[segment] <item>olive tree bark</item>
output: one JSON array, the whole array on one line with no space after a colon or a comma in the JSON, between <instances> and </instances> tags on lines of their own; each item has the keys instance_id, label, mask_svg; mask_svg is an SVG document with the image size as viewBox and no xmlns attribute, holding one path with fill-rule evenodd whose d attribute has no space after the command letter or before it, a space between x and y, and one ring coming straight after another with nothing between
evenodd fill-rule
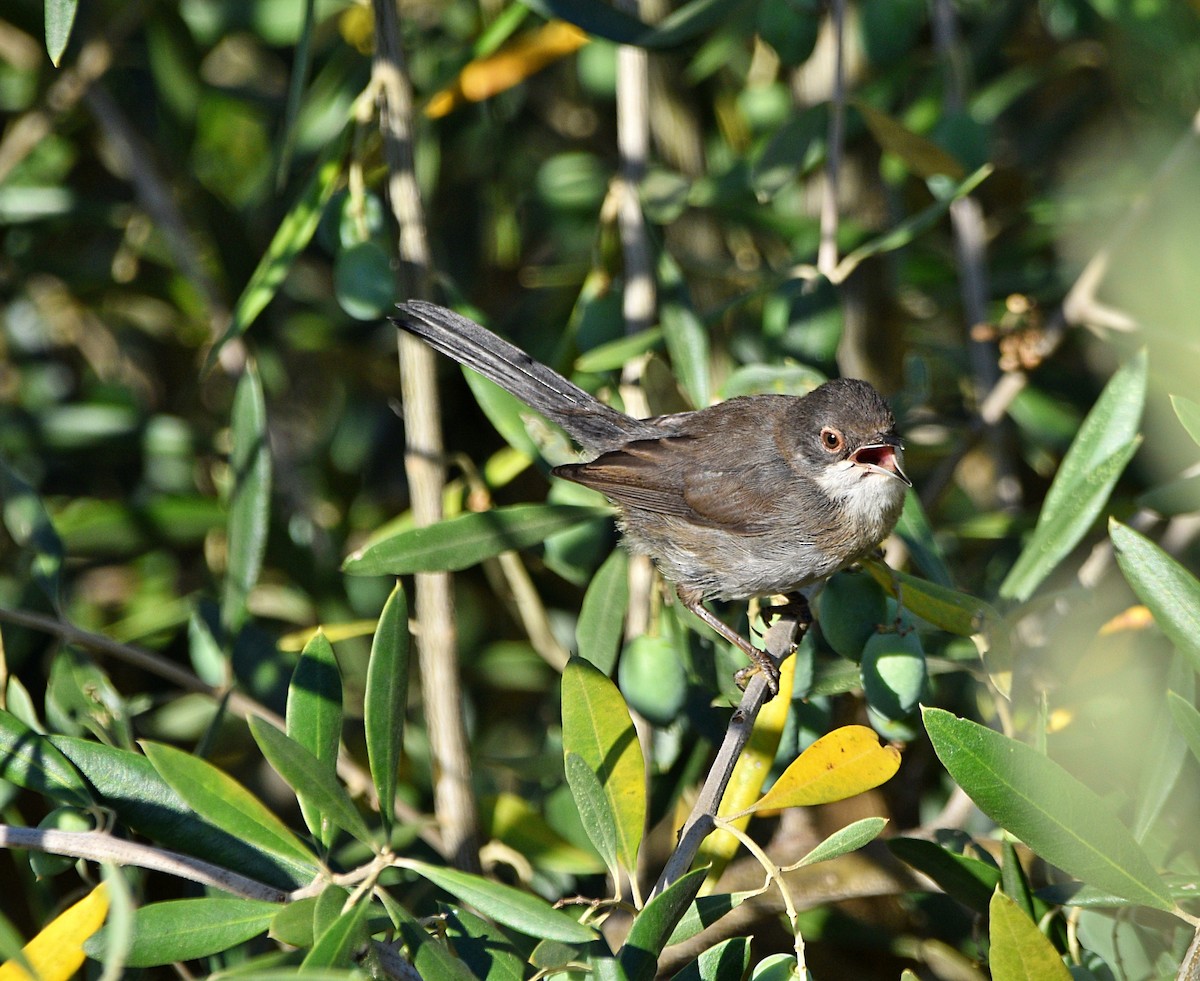
<instances>
[{"instance_id":1,"label":"olive tree bark","mask_svg":"<svg viewBox=\"0 0 1200 981\"><path fill-rule=\"evenodd\" d=\"M447 573L426 573L415 576L416 637L422 688L434 772L435 812L442 834L445 856L461 869L475 870L479 868L477 811L462 706L451 576ZM412 90L404 67L396 0L373 0L377 44L372 73L387 164L389 199L399 228L400 284L406 297L431 298L431 264L424 213L413 165ZM440 520L444 477L444 450L433 353L422 341L398 331L401 383L406 435L405 462L415 523L420 527Z\"/></svg>"}]
</instances>

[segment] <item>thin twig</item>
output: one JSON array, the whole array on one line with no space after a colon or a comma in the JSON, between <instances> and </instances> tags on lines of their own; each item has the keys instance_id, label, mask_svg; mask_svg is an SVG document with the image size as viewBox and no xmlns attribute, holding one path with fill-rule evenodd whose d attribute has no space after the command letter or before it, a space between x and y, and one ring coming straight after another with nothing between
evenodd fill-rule
<instances>
[{"instance_id":1,"label":"thin twig","mask_svg":"<svg viewBox=\"0 0 1200 981\"><path fill-rule=\"evenodd\" d=\"M240 897L282 903L288 899L288 892L204 861L164 849L122 839L100 831L76 832L15 827L0 824L0 847L26 849L100 862L108 861L122 866L133 866L166 873L184 879L217 888Z\"/></svg>"},{"instance_id":2,"label":"thin twig","mask_svg":"<svg viewBox=\"0 0 1200 981\"><path fill-rule=\"evenodd\" d=\"M478 820L468 743L462 713L462 689L458 661L451 574L423 573L415 576L418 656L435 779L435 809L450 860L461 869L478 871ZM398 225L402 283L407 297L431 297L432 269L424 212L413 162L412 92L404 64L397 4L392 0L373 0L377 48L372 68L372 83L379 98L379 122L388 169L389 200ZM419 527L440 521L444 482L444 450L433 351L407 332L398 332L406 440L405 464L415 522Z\"/></svg>"},{"instance_id":3,"label":"thin twig","mask_svg":"<svg viewBox=\"0 0 1200 981\"><path fill-rule=\"evenodd\" d=\"M766 679L758 672L747 687L740 705L733 715L723 740L691 812L681 830L678 844L666 864L651 895L657 895L688 872L703 841L714 830L714 820L737 760L752 732L757 715L767 700ZM792 652L802 620L800 611L788 608L781 613L767 630L764 639L767 652L779 663Z\"/></svg>"}]
</instances>

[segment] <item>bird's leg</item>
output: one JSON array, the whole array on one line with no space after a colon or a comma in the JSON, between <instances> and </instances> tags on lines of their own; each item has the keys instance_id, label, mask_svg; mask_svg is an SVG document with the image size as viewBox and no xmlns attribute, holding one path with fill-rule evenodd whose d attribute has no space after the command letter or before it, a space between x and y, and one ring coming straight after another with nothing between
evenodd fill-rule
<instances>
[{"instance_id":1,"label":"bird's leg","mask_svg":"<svg viewBox=\"0 0 1200 981\"><path fill-rule=\"evenodd\" d=\"M699 598L688 597L681 588L677 588L677 594L683 605L722 637L743 651L753 664L754 668L762 672L772 696L778 694L780 672L778 666L769 654L756 648L747 640L729 627L703 606ZM741 681L742 672L738 672L739 686L745 688Z\"/></svg>"}]
</instances>

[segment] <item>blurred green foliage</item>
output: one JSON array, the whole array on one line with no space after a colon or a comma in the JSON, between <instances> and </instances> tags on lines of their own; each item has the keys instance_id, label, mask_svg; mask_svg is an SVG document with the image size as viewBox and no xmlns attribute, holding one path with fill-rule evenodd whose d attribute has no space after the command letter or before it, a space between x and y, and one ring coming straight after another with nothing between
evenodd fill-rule
<instances>
[{"instance_id":1,"label":"blurred green foliage","mask_svg":"<svg viewBox=\"0 0 1200 981\"><path fill-rule=\"evenodd\" d=\"M802 392L838 372L870 377L892 398L917 491L887 557L906 577L883 582L890 606L860 573L827 593L820 618L870 616L865 630L819 626L797 651L795 697L773 773L836 724L869 721L907 745L899 779L859 800L890 819L894 855L937 881L945 896L894 877L873 892L808 884L800 925L816 978L982 977L990 938L978 924L996 882L1035 920L1077 978L1152 979L1177 972L1192 931L1162 911L1189 898L1200 875L1196 693L1200 343L1192 294L1200 259L1200 21L1194 3L1063 0L864 0L847 8L845 112L837 236L842 275L816 273L834 86L826 5L806 0L643 4L650 31L598 0L410 0L401 5L402 38L418 109L413 146L440 298L474 314L544 361L619 404L627 364L656 413L750 392ZM340 887L271 928L321 965L346 966L354 945L388 921L425 977L487 975L487 961L524 976L599 954L550 907L524 907L499 883L456 879L414 821L380 822L332 763L331 738L361 767L400 767L373 786L419 816L434 810L427 725L390 576L344 574L342 561L364 546L397 547L410 523L394 330L383 318L398 294L395 223L370 83L374 30L370 6L340 0L83 4L9 0L0 22L0 609L68 622L111 643L0 618L4 748L45 735L40 764L15 752L0 773L3 824L78 828L59 805L282 888L370 860L359 808L409 864L380 878L390 898L343 911ZM547 900L613 892L578 808L597 788L566 782L558 680L562 651L580 651L615 679L644 724L650 815L641 860L651 882L673 846L680 811L727 724L738 658L655 602L650 633L620 646L626 568L594 497L543 476L570 448L508 400L440 364L451 513L495 505L550 505L521 559L550 630L533 636L489 547L454 579L474 785L498 877ZM626 271L615 217L617 40L649 46L651 158L640 191L659 302L651 330L628 336L621 314ZM551 12L584 26L588 42L538 72L434 118L421 111L470 64L533 32ZM0 852L3 959L79 891L74 864ZM753 963L769 976L795 939L777 910L759 908L749 944L699 948L661 964L723 979ZM754 839L797 858L863 812L851 804L751 824ZM912 712L916 700L983 720L1042 755L1035 774L1004 771L1005 742L973 770L953 754L976 738L964 720ZM261 934L264 911L203 906L213 971L276 948L221 931L241 915ZM979 810L960 817L951 775L989 816L1067 874L1017 866ZM228 793L236 777L269 815L244 826L188 798L189 789ZM648 907L636 927L660 949L698 884L682 878L672 899ZM286 718L291 743L249 729L232 702L202 692L236 691ZM199 899L202 890L164 874L129 874L129 901ZM979 788L992 779L1036 793L1015 818ZM1021 381L986 433L979 401L998 378ZM1096 832L1114 866L1095 876L1088 849L1059 842ZM414 919L440 912L456 956ZM194 752L192 770L158 746L142 756L139 739ZM632 976L653 973L628 947L617 963ZM319 624L332 644L336 678L311 630ZM153 665L120 656L120 644L152 652ZM838 883L861 883L862 868L843 863ZM974 233L984 251L964 260L963 235ZM856 659L873 644L866 687Z\"/></svg>"}]
</instances>

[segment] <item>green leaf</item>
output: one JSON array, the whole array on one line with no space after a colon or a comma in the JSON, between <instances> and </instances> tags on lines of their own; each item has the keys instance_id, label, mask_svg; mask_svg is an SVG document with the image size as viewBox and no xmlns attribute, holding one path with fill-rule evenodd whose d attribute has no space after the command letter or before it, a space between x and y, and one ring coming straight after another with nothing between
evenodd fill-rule
<instances>
[{"instance_id":1,"label":"green leaf","mask_svg":"<svg viewBox=\"0 0 1200 981\"><path fill-rule=\"evenodd\" d=\"M994 865L953 851L935 842L920 838L891 838L886 843L889 850L899 859L930 878L949 896L970 909L982 914L987 912L991 897L1000 881L1001 871Z\"/></svg>"},{"instance_id":2,"label":"green leaf","mask_svg":"<svg viewBox=\"0 0 1200 981\"><path fill-rule=\"evenodd\" d=\"M268 529L271 477L271 464L267 436L265 403L260 380L252 363L248 363L236 389L232 410L231 486L227 502L229 514L227 533L228 562L221 622L230 634L236 634L245 621L247 599L260 574Z\"/></svg>"},{"instance_id":3,"label":"green leaf","mask_svg":"<svg viewBox=\"0 0 1200 981\"><path fill-rule=\"evenodd\" d=\"M320 768L332 777L335 772L342 727L342 689L341 680L332 646L322 632L318 631L305 646L297 662L288 690L286 716L287 735L312 754ZM318 806L304 794L297 792L306 826L327 847L331 842L331 828L323 821Z\"/></svg>"},{"instance_id":4,"label":"green leaf","mask_svg":"<svg viewBox=\"0 0 1200 981\"><path fill-rule=\"evenodd\" d=\"M317 869L311 857L300 861L263 852L244 840L204 820L159 775L147 758L137 753L74 737L56 735L48 738L79 769L94 788L104 806L113 810L130 829L157 843L238 871L246 875L282 889L292 889L311 880Z\"/></svg>"},{"instance_id":5,"label":"green leaf","mask_svg":"<svg viewBox=\"0 0 1200 981\"><path fill-rule=\"evenodd\" d=\"M1168 708L1175 725L1184 738L1193 755L1200 761L1200 713L1189 700L1185 699L1174 691L1168 691L1167 696Z\"/></svg>"},{"instance_id":6,"label":"green leaf","mask_svg":"<svg viewBox=\"0 0 1200 981\"><path fill-rule=\"evenodd\" d=\"M616 828L618 861L627 870L634 871L646 818L645 765L640 744L626 704L615 684L589 663L573 657L563 672L561 690L564 757L574 753L582 758L602 786Z\"/></svg>"},{"instance_id":7,"label":"green leaf","mask_svg":"<svg viewBox=\"0 0 1200 981\"><path fill-rule=\"evenodd\" d=\"M903 509L895 530L908 548L917 566L937 585L952 589L953 580L932 528L916 493L909 489L906 495Z\"/></svg>"},{"instance_id":8,"label":"green leaf","mask_svg":"<svg viewBox=\"0 0 1200 981\"><path fill-rule=\"evenodd\" d=\"M1188 570L1151 541L1120 522L1110 520L1109 530L1118 564L1134 592L1150 611L1160 629L1192 663L1194 670L1200 670L1200 582Z\"/></svg>"},{"instance_id":9,"label":"green leaf","mask_svg":"<svg viewBox=\"0 0 1200 981\"><path fill-rule=\"evenodd\" d=\"M1170 398L1172 406L1179 420L1193 440L1200 446L1200 404L1181 396L1171 395Z\"/></svg>"},{"instance_id":10,"label":"green leaf","mask_svg":"<svg viewBox=\"0 0 1200 981\"><path fill-rule=\"evenodd\" d=\"M543 418L519 399L498 385L471 369L463 368L462 373L478 404L492 425L510 446L522 453L532 461L541 455L540 449L526 427L525 420L530 417ZM545 426L554 425L546 421Z\"/></svg>"},{"instance_id":11,"label":"green leaf","mask_svg":"<svg viewBox=\"0 0 1200 981\"><path fill-rule=\"evenodd\" d=\"M794 182L799 174L816 165L824 154L828 129L828 103L817 103L794 114L775 132L753 165L751 175L752 187L759 201L765 203Z\"/></svg>"},{"instance_id":12,"label":"green leaf","mask_svg":"<svg viewBox=\"0 0 1200 981\"><path fill-rule=\"evenodd\" d=\"M969 720L960 719L941 709L923 709L924 722L935 751L952 778L993 821L1020 839L1044 859L1083 881L1154 909L1172 910L1173 906L1168 890L1150 861L1130 833L1098 795L1053 761L1027 746Z\"/></svg>"},{"instance_id":13,"label":"green leaf","mask_svg":"<svg viewBox=\"0 0 1200 981\"><path fill-rule=\"evenodd\" d=\"M362 898L349 909L344 911L323 931L305 957L301 965L301 974L310 969L326 967L353 967L353 953L366 942L365 918L371 904L366 898Z\"/></svg>"},{"instance_id":14,"label":"green leaf","mask_svg":"<svg viewBox=\"0 0 1200 981\"><path fill-rule=\"evenodd\" d=\"M600 0L520 0L524 5L548 19L558 18L571 22L589 34L619 43L655 49L675 47L698 36L712 27L725 21L742 0L692 0L675 10L657 24L653 26Z\"/></svg>"},{"instance_id":15,"label":"green leaf","mask_svg":"<svg viewBox=\"0 0 1200 981\"><path fill-rule=\"evenodd\" d=\"M379 243L369 240L341 248L335 259L333 273L334 294L339 305L346 314L359 321L378 320L396 302L396 279L388 253Z\"/></svg>"},{"instance_id":16,"label":"green leaf","mask_svg":"<svg viewBox=\"0 0 1200 981\"><path fill-rule=\"evenodd\" d=\"M664 251L660 257L658 273L660 284L659 309L661 324L675 377L695 408L707 408L712 398L708 332L692 308L682 273L675 261Z\"/></svg>"},{"instance_id":17,"label":"green leaf","mask_svg":"<svg viewBox=\"0 0 1200 981\"><path fill-rule=\"evenodd\" d=\"M407 955L422 981L475 981L475 975L463 961L454 956L442 941L432 936L421 923L384 891L382 895L384 903L397 927L400 938L407 949Z\"/></svg>"},{"instance_id":18,"label":"green leaf","mask_svg":"<svg viewBox=\"0 0 1200 981\"><path fill-rule=\"evenodd\" d=\"M741 905L748 898L758 894L754 891L716 894L698 897L683 914L667 942L668 946L684 942L697 935L729 912Z\"/></svg>"},{"instance_id":19,"label":"green leaf","mask_svg":"<svg viewBox=\"0 0 1200 981\"><path fill-rule=\"evenodd\" d=\"M651 899L637 915L617 956L621 967L628 981L651 981L655 977L658 959L673 931L688 908L693 902L708 873L708 869L696 869L686 874Z\"/></svg>"},{"instance_id":20,"label":"green leaf","mask_svg":"<svg viewBox=\"0 0 1200 981\"><path fill-rule=\"evenodd\" d=\"M309 244L319 225L321 217L342 176L342 152L351 127L347 125L339 138L329 143L308 184L283 219L235 305L229 326L207 355L204 371L209 371L215 364L220 350L232 338L243 334L277 293L297 256Z\"/></svg>"},{"instance_id":21,"label":"green leaf","mask_svg":"<svg viewBox=\"0 0 1200 981\"><path fill-rule=\"evenodd\" d=\"M78 6L78 0L45 0L44 5L45 35L46 49L52 63L56 68L60 66L61 59L69 41Z\"/></svg>"},{"instance_id":22,"label":"green leaf","mask_svg":"<svg viewBox=\"0 0 1200 981\"><path fill-rule=\"evenodd\" d=\"M697 959L682 969L672 977L671 981L726 981L726 979L744 977L749 964L750 954L750 937L735 937L720 943L702 952Z\"/></svg>"},{"instance_id":23,"label":"green leaf","mask_svg":"<svg viewBox=\"0 0 1200 981\"><path fill-rule=\"evenodd\" d=\"M592 928L580 923L567 914L551 907L546 901L523 891L472 874L413 860L405 860L400 863L497 922L525 935L570 943L587 943L595 939L596 935Z\"/></svg>"},{"instance_id":24,"label":"green leaf","mask_svg":"<svg viewBox=\"0 0 1200 981\"><path fill-rule=\"evenodd\" d=\"M372 844L372 836L362 816L337 778L334 770L326 766L306 748L260 717L249 718L249 728L268 762L299 795L303 795L323 818L346 831L365 844Z\"/></svg>"},{"instance_id":25,"label":"green leaf","mask_svg":"<svg viewBox=\"0 0 1200 981\"><path fill-rule=\"evenodd\" d=\"M1147 383L1147 356L1143 349L1113 375L1081 425L1058 470L1041 509L1034 532L1000 588L1000 596L1024 602L1083 537L1105 505L1112 490L1136 448Z\"/></svg>"},{"instance_id":26,"label":"green leaf","mask_svg":"<svg viewBox=\"0 0 1200 981\"><path fill-rule=\"evenodd\" d=\"M399 766L402 752L409 679L410 648L407 599L398 582L384 606L374 635L368 664L364 697L364 727L369 766L379 800L380 815L386 834L391 832Z\"/></svg>"},{"instance_id":27,"label":"green leaf","mask_svg":"<svg viewBox=\"0 0 1200 981\"><path fill-rule=\"evenodd\" d=\"M48 738L38 733L8 711L0 710L0 779L44 795L63 805L84 808L94 807L95 802L79 772Z\"/></svg>"},{"instance_id":28,"label":"green leaf","mask_svg":"<svg viewBox=\"0 0 1200 981\"><path fill-rule=\"evenodd\" d=\"M612 512L605 508L568 505L544 505L524 504L457 516L428 526L400 531L351 554L342 567L346 573L361 575L399 575L429 571L459 571L503 552L525 548L538 544L550 535L581 524L609 517Z\"/></svg>"},{"instance_id":29,"label":"green leaf","mask_svg":"<svg viewBox=\"0 0 1200 981\"><path fill-rule=\"evenodd\" d=\"M614 817L603 787L593 770L578 753L568 752L565 756L565 774L583 829L601 857L616 882L619 874L618 847L618 835Z\"/></svg>"},{"instance_id":30,"label":"green leaf","mask_svg":"<svg viewBox=\"0 0 1200 981\"><path fill-rule=\"evenodd\" d=\"M581 354L576 360L574 366L577 371L586 373L612 371L619 369L632 360L659 347L663 341L663 333L662 328L656 327L620 337L597 346Z\"/></svg>"},{"instance_id":31,"label":"green leaf","mask_svg":"<svg viewBox=\"0 0 1200 981\"><path fill-rule=\"evenodd\" d=\"M1163 810L1175 787L1183 768L1187 753L1186 740L1169 712L1156 712L1143 756L1144 762L1139 772L1131 830L1136 840L1144 843ZM1178 650L1173 656L1167 681L1168 693L1179 692L1190 701L1195 697L1195 675L1191 665Z\"/></svg>"},{"instance_id":32,"label":"green leaf","mask_svg":"<svg viewBox=\"0 0 1200 981\"><path fill-rule=\"evenodd\" d=\"M990 939L989 959L992 981L1070 981L1072 975L1050 941L1012 899L998 890L992 896L989 907Z\"/></svg>"},{"instance_id":33,"label":"green leaf","mask_svg":"<svg viewBox=\"0 0 1200 981\"><path fill-rule=\"evenodd\" d=\"M60 603L59 586L60 570L65 557L63 544L41 500L35 490L0 457L0 515L13 541L30 555L30 572L34 580L54 608L58 609Z\"/></svg>"},{"instance_id":34,"label":"green leaf","mask_svg":"<svg viewBox=\"0 0 1200 981\"><path fill-rule=\"evenodd\" d=\"M168 901L141 907L135 914L133 943L125 961L128 967L150 967L199 958L226 951L264 932L281 908L280 904L226 897L209 897ZM95 955L103 951L104 930L84 944L86 952Z\"/></svg>"},{"instance_id":35,"label":"green leaf","mask_svg":"<svg viewBox=\"0 0 1200 981\"><path fill-rule=\"evenodd\" d=\"M936 174L943 174L958 182L966 176L962 164L952 155L932 141L915 133L883 112L861 100L855 99L850 103L858 112L880 148L897 156L912 173L922 178L928 178Z\"/></svg>"},{"instance_id":36,"label":"green leaf","mask_svg":"<svg viewBox=\"0 0 1200 981\"><path fill-rule=\"evenodd\" d=\"M524 981L526 960L515 945L499 927L461 907L442 905L441 924L448 942L456 954L477 978L485 978L489 981Z\"/></svg>"},{"instance_id":37,"label":"green leaf","mask_svg":"<svg viewBox=\"0 0 1200 981\"><path fill-rule=\"evenodd\" d=\"M596 572L584 596L576 628L577 649L580 657L593 665L610 677L620 649L629 597L627 554L622 548L616 548Z\"/></svg>"},{"instance_id":38,"label":"green leaf","mask_svg":"<svg viewBox=\"0 0 1200 981\"><path fill-rule=\"evenodd\" d=\"M229 833L266 852L315 866L312 854L287 826L239 783L208 762L165 744L142 741L141 746L157 772L197 814Z\"/></svg>"},{"instance_id":39,"label":"green leaf","mask_svg":"<svg viewBox=\"0 0 1200 981\"><path fill-rule=\"evenodd\" d=\"M858 820L830 835L792 867L798 868L833 859L861 848L879 836L888 822L883 817L869 817Z\"/></svg>"}]
</instances>

